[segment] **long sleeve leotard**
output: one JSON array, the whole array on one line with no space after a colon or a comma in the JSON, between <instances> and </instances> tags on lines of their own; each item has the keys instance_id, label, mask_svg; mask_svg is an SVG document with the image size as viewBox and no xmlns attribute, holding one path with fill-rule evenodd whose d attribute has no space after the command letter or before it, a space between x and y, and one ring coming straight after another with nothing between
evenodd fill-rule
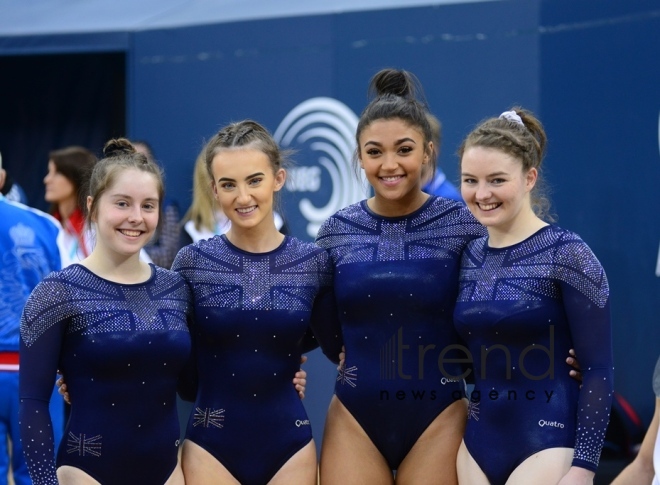
<instances>
[{"instance_id":1,"label":"long sleeve leotard","mask_svg":"<svg viewBox=\"0 0 660 485\"><path fill-rule=\"evenodd\" d=\"M503 484L516 466L536 452L553 447L574 448L573 465L592 470L596 469L608 422L613 386L613 376L608 283L601 265L588 247L577 235L550 224L520 243L504 248L490 248L486 237L470 242L462 258L459 296L454 315L456 328L467 345L466 353L471 356L476 386L470 400L465 441L467 448L493 484ZM583 373L582 388L569 374L565 359L570 348L575 348Z\"/></svg>"},{"instance_id":2,"label":"long sleeve leotard","mask_svg":"<svg viewBox=\"0 0 660 485\"><path fill-rule=\"evenodd\" d=\"M100 278L81 265L76 264L50 275L35 288L26 305L21 321L20 424L24 453L34 484L57 484L56 468L63 465L79 468L104 485L162 485L176 468L179 429L175 398L179 376L190 356L191 344L188 322L191 305L189 288L181 276L171 271L152 266L152 278L141 284L119 284ZM59 369L65 377L72 402L70 416L56 459L48 409L55 373Z\"/></svg>"},{"instance_id":3,"label":"long sleeve leotard","mask_svg":"<svg viewBox=\"0 0 660 485\"><path fill-rule=\"evenodd\" d=\"M185 437L208 451L242 484L266 484L286 461L311 440L311 431L306 412L290 380L300 366L301 342L310 323L324 349L339 355L341 341L338 326L333 327L334 299L332 293L331 274L327 252L316 246L287 236L276 250L264 253L250 253L237 248L223 235L183 247L172 266L190 283L194 301L193 338L198 379L198 390Z\"/></svg>"},{"instance_id":4,"label":"long sleeve leotard","mask_svg":"<svg viewBox=\"0 0 660 485\"><path fill-rule=\"evenodd\" d=\"M364 201L341 210L324 223L317 238L317 244L329 250L334 269L335 292L346 350L345 364L338 377L335 389L336 396L355 418L388 462L395 470L426 428L449 404L463 397L464 386L460 364L451 361L454 356L450 346L459 344L452 322L452 316L457 294L460 256L468 241L485 233L484 229L461 203L433 196L418 210L404 217L383 217L372 212Z\"/></svg>"}]
</instances>

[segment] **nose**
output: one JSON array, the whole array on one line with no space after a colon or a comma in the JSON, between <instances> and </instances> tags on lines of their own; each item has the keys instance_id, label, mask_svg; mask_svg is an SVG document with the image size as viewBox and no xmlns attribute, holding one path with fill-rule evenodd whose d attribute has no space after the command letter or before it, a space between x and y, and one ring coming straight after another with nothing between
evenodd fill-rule
<instances>
[{"instance_id":1,"label":"nose","mask_svg":"<svg viewBox=\"0 0 660 485\"><path fill-rule=\"evenodd\" d=\"M489 187L485 184L480 183L477 188L476 193L475 195L477 200L486 200L491 197L492 193Z\"/></svg>"},{"instance_id":2,"label":"nose","mask_svg":"<svg viewBox=\"0 0 660 485\"><path fill-rule=\"evenodd\" d=\"M143 217L142 216L142 210L140 206L138 205L134 205L131 209L128 215L128 218L129 222L137 224L141 222Z\"/></svg>"},{"instance_id":3,"label":"nose","mask_svg":"<svg viewBox=\"0 0 660 485\"><path fill-rule=\"evenodd\" d=\"M391 171L395 170L398 166L395 155L391 154L385 154L383 158L382 164L381 166L383 170L387 171Z\"/></svg>"},{"instance_id":4,"label":"nose","mask_svg":"<svg viewBox=\"0 0 660 485\"><path fill-rule=\"evenodd\" d=\"M249 191L245 185L240 185L237 187L238 193L237 198L237 202L240 204L247 204L250 202L251 198Z\"/></svg>"}]
</instances>

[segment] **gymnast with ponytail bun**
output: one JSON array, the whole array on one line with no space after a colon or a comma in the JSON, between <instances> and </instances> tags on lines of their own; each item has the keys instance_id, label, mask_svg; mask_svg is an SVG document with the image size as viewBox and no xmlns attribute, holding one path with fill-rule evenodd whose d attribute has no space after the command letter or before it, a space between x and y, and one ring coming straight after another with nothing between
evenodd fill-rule
<instances>
[{"instance_id":1,"label":"gymnast with ponytail bun","mask_svg":"<svg viewBox=\"0 0 660 485\"><path fill-rule=\"evenodd\" d=\"M589 247L577 234L556 225L548 215L549 202L542 190L540 177L547 136L540 121L529 111L516 107L481 123L467 135L459 150L462 196L473 215L487 228L488 234L469 243L463 254L460 271L460 290L454 314L454 325L474 357L475 388L470 398L467 429L458 456L459 481L470 485L539 484L555 485L592 484L607 429L613 390L613 375L609 288L604 269ZM582 375L581 385L557 366L572 347L579 356Z\"/></svg>"},{"instance_id":2,"label":"gymnast with ponytail bun","mask_svg":"<svg viewBox=\"0 0 660 485\"><path fill-rule=\"evenodd\" d=\"M49 275L35 288L26 305L21 319L20 424L24 455L34 484L183 485L183 473L178 460L179 428L175 399L180 376L190 359L191 341L188 325L191 296L188 286L180 274L140 261L140 251L153 235L158 223L163 191L161 169L136 151L127 139L114 139L105 144L104 157L93 169L86 201L88 225L94 225L96 243L90 254L80 262ZM48 407L53 376L58 369L66 376L67 388L72 402L70 415L60 447L55 451Z\"/></svg>"},{"instance_id":3,"label":"gymnast with ponytail bun","mask_svg":"<svg viewBox=\"0 0 660 485\"><path fill-rule=\"evenodd\" d=\"M356 135L356 168L363 171L374 192L374 196L339 211L322 224L316 243L329 251L334 273L335 292L346 351L326 420L320 469L323 485L370 483L387 484L396 483L456 483L456 456L466 422L465 386L461 364L451 361L461 357L450 348L459 342L451 321L458 290L458 274L461 253L467 242L486 233L463 204L453 200L429 195L422 191L423 181L433 176L437 147L433 147L433 134L421 87L413 74L403 70L386 69L373 76L370 86L373 98L360 117Z\"/></svg>"}]
</instances>

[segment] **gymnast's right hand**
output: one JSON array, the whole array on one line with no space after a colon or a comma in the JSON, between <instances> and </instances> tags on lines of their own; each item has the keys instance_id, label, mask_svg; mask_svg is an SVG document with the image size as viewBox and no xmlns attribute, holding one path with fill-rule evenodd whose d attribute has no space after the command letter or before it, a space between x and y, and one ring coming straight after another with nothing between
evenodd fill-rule
<instances>
[{"instance_id":1,"label":"gymnast's right hand","mask_svg":"<svg viewBox=\"0 0 660 485\"><path fill-rule=\"evenodd\" d=\"M338 364L337 370L340 371L343 369L345 361L345 346L342 345L342 350L339 355L339 366Z\"/></svg>"},{"instance_id":2,"label":"gymnast's right hand","mask_svg":"<svg viewBox=\"0 0 660 485\"><path fill-rule=\"evenodd\" d=\"M67 391L67 387L65 381L64 383L64 378L61 374L60 377L57 379L56 384L58 387L58 393L63 396L64 401L68 404L70 405L71 403L69 394Z\"/></svg>"}]
</instances>

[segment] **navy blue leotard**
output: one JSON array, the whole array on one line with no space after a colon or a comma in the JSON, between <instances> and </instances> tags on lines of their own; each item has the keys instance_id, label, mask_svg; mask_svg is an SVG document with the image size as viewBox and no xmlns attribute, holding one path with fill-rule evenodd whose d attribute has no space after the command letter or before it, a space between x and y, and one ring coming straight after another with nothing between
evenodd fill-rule
<instances>
[{"instance_id":1,"label":"navy blue leotard","mask_svg":"<svg viewBox=\"0 0 660 485\"><path fill-rule=\"evenodd\" d=\"M397 468L423 432L448 405L464 396L464 381L455 378L463 373L459 363L449 362L454 356L448 349L459 341L451 321L457 294L460 256L467 242L485 232L465 207L457 202L431 196L420 209L404 217L384 217L371 212L365 200L341 210L324 223L317 238L317 244L329 250L334 268L336 297L346 349L346 363L338 377L335 389L336 396L354 417L393 469Z\"/></svg>"},{"instance_id":2,"label":"navy blue leotard","mask_svg":"<svg viewBox=\"0 0 660 485\"><path fill-rule=\"evenodd\" d=\"M209 452L242 484L265 484L298 451L311 441L312 435L306 412L291 381L300 364L301 342L311 322L317 334L327 331L335 345L334 354L338 355L341 344L338 328L331 328L333 302L330 268L327 253L315 245L287 237L277 249L264 253L250 253L233 246L224 235L187 246L179 252L172 267L189 282L193 293L194 310L193 338L197 364L198 390L185 437Z\"/></svg>"},{"instance_id":3,"label":"navy blue leotard","mask_svg":"<svg viewBox=\"0 0 660 485\"><path fill-rule=\"evenodd\" d=\"M513 470L528 457L542 450L557 447L574 448L573 466L596 470L608 422L613 386L613 376L608 283L601 265L586 244L575 234L552 225L543 228L526 240L506 248L489 248L486 237L470 242L462 258L459 296L454 315L456 328L466 343L474 361L475 387L469 403L468 422L464 440L468 450L493 485L504 484ZM583 386L570 377L564 360L570 348L575 348L582 368Z\"/></svg>"},{"instance_id":4,"label":"navy blue leotard","mask_svg":"<svg viewBox=\"0 0 660 485\"><path fill-rule=\"evenodd\" d=\"M35 288L26 305L21 321L20 422L23 447L32 480L36 484L57 484L56 467L65 465L79 468L104 485L162 485L176 468L179 429L176 405L177 382L183 368L190 357L191 343L187 320L190 312L190 290L179 274L151 265L152 278L141 284L119 284L100 278L81 265L75 264L50 275ZM47 404L52 391L52 379L58 368L64 374L72 401L70 416L56 460Z\"/></svg>"}]
</instances>

